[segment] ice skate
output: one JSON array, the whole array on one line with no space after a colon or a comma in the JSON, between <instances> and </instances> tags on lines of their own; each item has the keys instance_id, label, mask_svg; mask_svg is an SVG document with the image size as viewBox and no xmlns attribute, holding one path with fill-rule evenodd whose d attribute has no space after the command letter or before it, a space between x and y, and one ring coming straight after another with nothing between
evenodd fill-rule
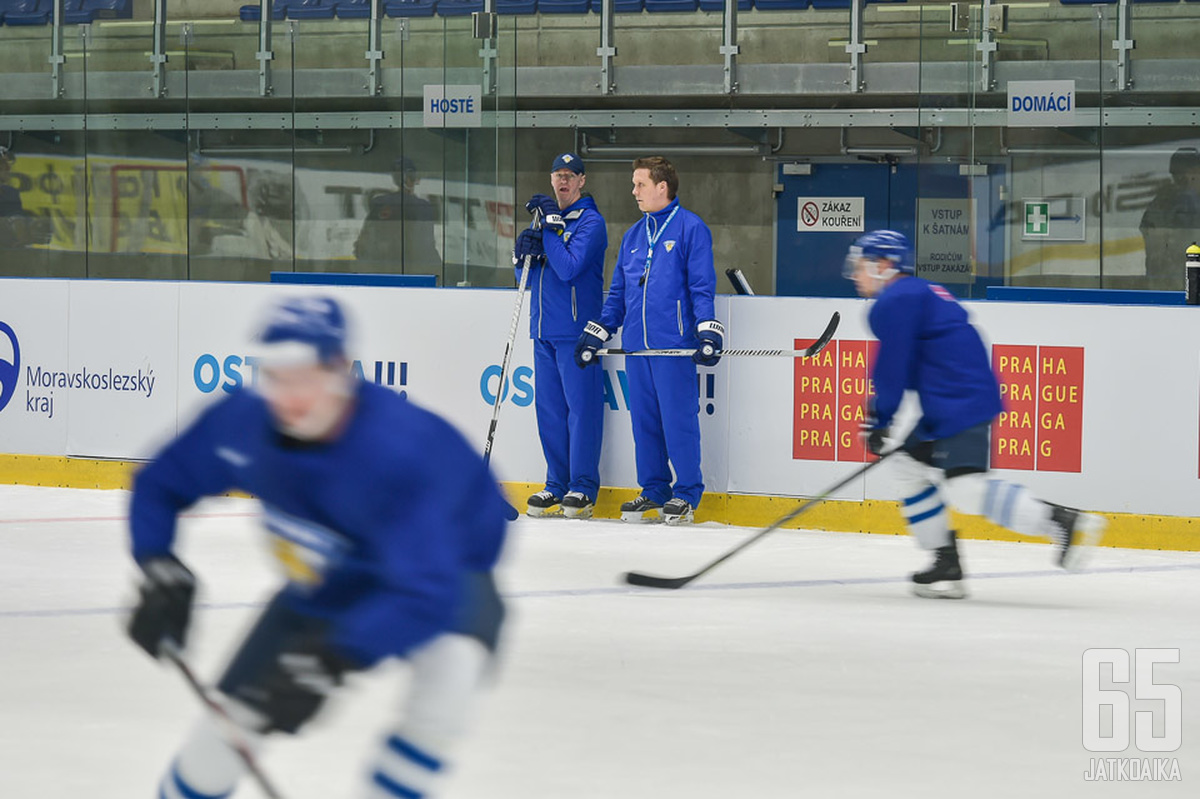
<instances>
[{"instance_id":1,"label":"ice skate","mask_svg":"<svg viewBox=\"0 0 1200 799\"><path fill-rule=\"evenodd\" d=\"M564 516L568 518L587 519L592 517L594 509L594 502L587 495L577 491L570 491L563 497L561 505Z\"/></svg>"},{"instance_id":2,"label":"ice skate","mask_svg":"<svg viewBox=\"0 0 1200 799\"><path fill-rule=\"evenodd\" d=\"M1063 568L1072 571L1078 570L1083 567L1092 547L1098 544L1102 537L1108 522L1101 516L1057 505L1051 504L1050 536L1056 547L1058 564Z\"/></svg>"},{"instance_id":3,"label":"ice skate","mask_svg":"<svg viewBox=\"0 0 1200 799\"><path fill-rule=\"evenodd\" d=\"M674 498L666 502L662 509L663 522L668 525L676 525L689 524L693 522L694 508L686 501L678 498Z\"/></svg>"},{"instance_id":4,"label":"ice skate","mask_svg":"<svg viewBox=\"0 0 1200 799\"><path fill-rule=\"evenodd\" d=\"M555 495L550 491L545 489L530 496L527 502L527 515L535 518L561 514L563 511L560 498Z\"/></svg>"},{"instance_id":5,"label":"ice skate","mask_svg":"<svg viewBox=\"0 0 1200 799\"><path fill-rule=\"evenodd\" d=\"M623 503L621 507L621 515L622 521L632 523L652 523L660 521L660 512L661 506L642 494L633 500Z\"/></svg>"},{"instance_id":6,"label":"ice skate","mask_svg":"<svg viewBox=\"0 0 1200 799\"><path fill-rule=\"evenodd\" d=\"M963 575L958 555L955 536L952 532L950 544L935 550L935 561L929 569L915 573L911 576L913 593L918 596L928 598L962 599L967 596L963 580Z\"/></svg>"}]
</instances>

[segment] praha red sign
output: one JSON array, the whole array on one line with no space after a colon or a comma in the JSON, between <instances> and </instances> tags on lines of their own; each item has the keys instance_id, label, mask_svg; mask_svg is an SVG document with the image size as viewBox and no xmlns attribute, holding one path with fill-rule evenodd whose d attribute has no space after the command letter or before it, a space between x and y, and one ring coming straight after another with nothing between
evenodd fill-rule
<instances>
[{"instance_id":1,"label":"praha red sign","mask_svg":"<svg viewBox=\"0 0 1200 799\"><path fill-rule=\"evenodd\" d=\"M860 426L864 419L867 399L873 392L869 379L870 367L878 346L876 341L837 340L813 357L794 359L794 396L793 459L837 461L864 461L868 457L859 434ZM796 339L795 348L802 349L812 344L815 339Z\"/></svg>"},{"instance_id":2,"label":"praha red sign","mask_svg":"<svg viewBox=\"0 0 1200 799\"><path fill-rule=\"evenodd\" d=\"M996 468L1068 472L1081 472L1083 407L1084 347L1069 347L993 345L993 367L1000 382L1005 409L992 428L992 466Z\"/></svg>"},{"instance_id":3,"label":"praha red sign","mask_svg":"<svg viewBox=\"0 0 1200 799\"><path fill-rule=\"evenodd\" d=\"M991 459L994 468L1071 472L1081 471L1084 348L1078 347L995 345L992 353L994 369L999 380L1005 409L993 425ZM869 376L879 343L875 341L836 340L815 357L794 359L793 459L861 462L868 459L859 432L873 388ZM797 350L810 345L814 339L795 339Z\"/></svg>"}]
</instances>

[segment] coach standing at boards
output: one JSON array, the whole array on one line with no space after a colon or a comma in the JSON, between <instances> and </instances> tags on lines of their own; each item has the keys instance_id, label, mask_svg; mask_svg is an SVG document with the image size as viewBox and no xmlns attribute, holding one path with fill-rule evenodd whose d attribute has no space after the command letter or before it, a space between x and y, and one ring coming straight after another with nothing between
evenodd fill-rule
<instances>
[{"instance_id":1,"label":"coach standing at boards","mask_svg":"<svg viewBox=\"0 0 1200 799\"><path fill-rule=\"evenodd\" d=\"M553 195L535 194L525 206L531 212L542 211L542 228L525 230L518 237L513 256L519 270L526 256L532 256L529 283L531 287L530 327L534 342L535 402L539 434L547 465L546 487L527 499L529 516L545 516L560 513L573 518L590 518L598 492L603 413L603 384L600 370L579 371L572 363L574 345L586 321L599 314L603 291L604 258L607 247L607 226L591 196L583 195L586 178L583 160L571 153L563 153L553 160L550 176Z\"/></svg>"},{"instance_id":2,"label":"coach standing at boards","mask_svg":"<svg viewBox=\"0 0 1200 799\"><path fill-rule=\"evenodd\" d=\"M596 351L621 327L623 347L628 351L665 348L696 348L693 358L678 357L629 356L626 360L637 475L642 495L622 505L622 518L628 521L654 521L660 512L667 524L690 523L703 493L699 416L699 394L696 365L713 366L719 361L725 331L714 313L715 276L711 232L698 215L682 207L676 195L679 182L675 167L664 157L652 156L633 161L632 193L644 216L622 238L609 294L598 321L589 321L576 347L575 360L581 367L595 362ZM677 477L672 487L672 466Z\"/></svg>"}]
</instances>

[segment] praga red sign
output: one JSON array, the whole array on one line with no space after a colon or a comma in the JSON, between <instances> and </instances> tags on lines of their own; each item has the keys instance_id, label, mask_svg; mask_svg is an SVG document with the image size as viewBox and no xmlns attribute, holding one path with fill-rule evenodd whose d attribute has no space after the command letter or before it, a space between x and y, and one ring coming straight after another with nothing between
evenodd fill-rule
<instances>
[{"instance_id":1,"label":"praga red sign","mask_svg":"<svg viewBox=\"0 0 1200 799\"><path fill-rule=\"evenodd\" d=\"M1000 382L1005 409L993 427L991 463L996 468L1068 472L1080 472L1082 459L1084 347L1019 346L993 345L993 367Z\"/></svg>"},{"instance_id":2,"label":"praga red sign","mask_svg":"<svg viewBox=\"0 0 1200 799\"><path fill-rule=\"evenodd\" d=\"M863 461L868 457L859 434L860 426L865 417L866 402L872 391L869 379L870 368L879 342L837 340L813 357L794 359L793 459L835 461ZM815 339L795 339L795 348L802 349L812 344Z\"/></svg>"},{"instance_id":3,"label":"praga red sign","mask_svg":"<svg viewBox=\"0 0 1200 799\"><path fill-rule=\"evenodd\" d=\"M994 345L993 366L998 378L1005 410L993 424L991 462L994 468L1070 472L1081 472L1084 362L1084 348L1023 345ZM879 343L875 341L837 340L816 356L794 359L793 459L861 462L869 458L859 434L872 388L869 376ZM800 350L813 343L813 339L795 339L795 347Z\"/></svg>"}]
</instances>

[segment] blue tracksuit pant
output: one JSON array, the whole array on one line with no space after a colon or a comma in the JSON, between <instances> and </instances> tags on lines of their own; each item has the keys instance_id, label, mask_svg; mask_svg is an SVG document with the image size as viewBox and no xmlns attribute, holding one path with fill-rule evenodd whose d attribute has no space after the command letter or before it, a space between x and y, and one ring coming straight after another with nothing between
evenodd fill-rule
<instances>
[{"instance_id":1,"label":"blue tracksuit pant","mask_svg":"<svg viewBox=\"0 0 1200 799\"><path fill-rule=\"evenodd\" d=\"M558 341L534 339L535 403L539 433L547 466L546 488L561 498L568 490L581 492L594 501L597 497L603 421L603 371L599 365L580 370L573 360L575 341Z\"/></svg>"},{"instance_id":2,"label":"blue tracksuit pant","mask_svg":"<svg viewBox=\"0 0 1200 799\"><path fill-rule=\"evenodd\" d=\"M701 441L699 423L699 391L696 365L689 357L626 357L630 407L638 481L645 496L661 505L673 497L687 501L694 507L698 506L704 489L701 467ZM672 490L672 465L677 479Z\"/></svg>"}]
</instances>

